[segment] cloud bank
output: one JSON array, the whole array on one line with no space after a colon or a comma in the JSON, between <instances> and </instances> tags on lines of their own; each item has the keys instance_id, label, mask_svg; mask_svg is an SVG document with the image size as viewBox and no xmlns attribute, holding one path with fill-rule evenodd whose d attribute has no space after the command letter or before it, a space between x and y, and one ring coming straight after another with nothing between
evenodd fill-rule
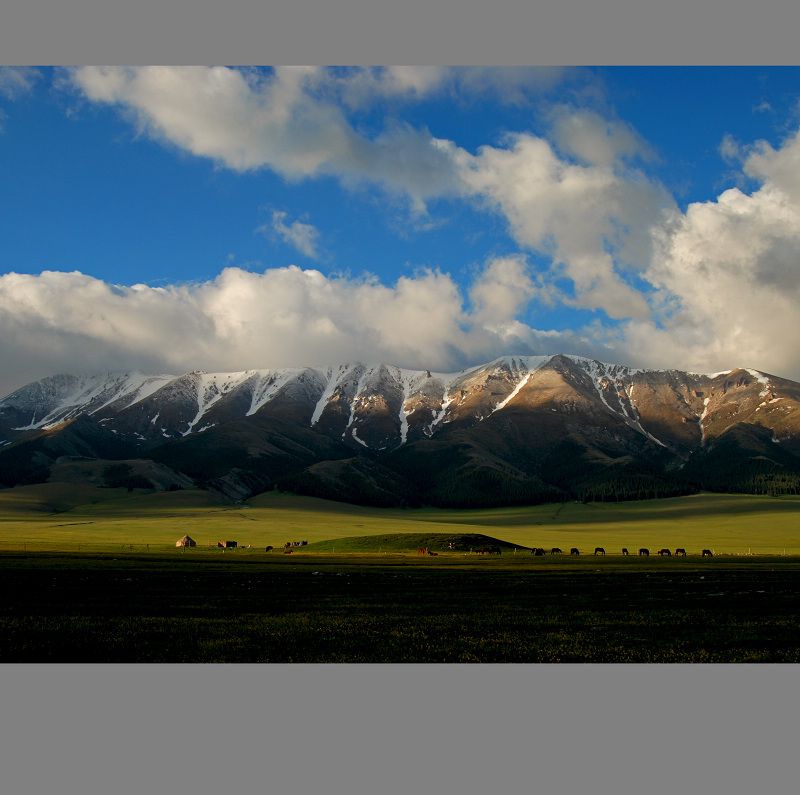
<instances>
[{"instance_id":1,"label":"cloud bank","mask_svg":"<svg viewBox=\"0 0 800 795\"><path fill-rule=\"evenodd\" d=\"M516 132L472 152L398 121L377 131L353 121L366 110L450 94L499 93L503 101L521 103L559 78L561 72L401 67L370 69L278 68L269 73L219 67L85 68L68 71L66 82L87 101L117 107L141 133L235 171L270 169L289 181L333 177L347 188L366 182L408 202L421 217L432 200L462 201L502 221L517 251L489 257L470 282L462 286L448 273L426 269L387 285L370 278L335 277L291 266L252 272L230 267L210 282L162 287L111 285L76 272L0 276L1 392L56 371L140 369L175 372L293 366L359 359L450 371L507 353L575 353L630 365L711 372L742 365L800 380L800 352L793 336L800 318L800 135L792 134L776 148L764 142L740 144L725 136L719 143L721 153L751 191L735 188L681 210L671 195L645 172L654 152L629 124L596 111L561 105L549 109L547 133ZM264 230L318 260L325 246L315 226L275 210ZM585 325L571 330L536 328L537 309L560 306L581 310ZM33 76L5 73L6 93L23 91Z\"/></svg>"},{"instance_id":2,"label":"cloud bank","mask_svg":"<svg viewBox=\"0 0 800 795\"><path fill-rule=\"evenodd\" d=\"M588 345L572 333L561 335L536 332L510 318L521 302L514 288L527 283L522 263L511 261L490 262L478 277L472 294L478 309L469 312L457 285L448 274L426 270L388 286L375 281L326 276L320 272L291 266L255 273L227 267L215 280L199 284L164 287L114 286L84 274L47 271L39 275L7 274L0 276L0 333L4 341L0 371L0 392L5 394L29 381L58 372L115 371L133 369L180 374L195 369L223 371L336 363L355 359L449 372L508 352L531 353L542 347L574 350Z\"/></svg>"}]
</instances>

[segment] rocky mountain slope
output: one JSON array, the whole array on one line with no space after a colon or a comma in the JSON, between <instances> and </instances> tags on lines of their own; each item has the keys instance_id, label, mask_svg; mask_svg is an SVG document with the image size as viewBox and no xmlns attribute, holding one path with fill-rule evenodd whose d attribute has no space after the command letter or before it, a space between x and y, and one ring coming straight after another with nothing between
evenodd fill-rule
<instances>
[{"instance_id":1,"label":"rocky mountain slope","mask_svg":"<svg viewBox=\"0 0 800 795\"><path fill-rule=\"evenodd\" d=\"M194 372L179 376L134 373L87 376L59 375L37 381L0 400L0 482L5 486L51 476L52 464L64 456L152 460L203 484L233 476L313 494L369 504L487 505L534 502L562 498L621 499L682 493L702 488L775 493L795 490L800 478L800 384L748 368L713 374L634 369L574 356L507 357L453 374L413 371L383 364L354 363L334 366L221 373Z\"/></svg>"}]
</instances>

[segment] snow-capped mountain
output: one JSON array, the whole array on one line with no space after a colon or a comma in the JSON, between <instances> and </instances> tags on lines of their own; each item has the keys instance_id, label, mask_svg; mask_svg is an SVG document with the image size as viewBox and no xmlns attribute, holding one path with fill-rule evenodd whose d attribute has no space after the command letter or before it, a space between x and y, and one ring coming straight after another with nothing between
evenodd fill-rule
<instances>
[{"instance_id":1,"label":"snow-capped mountain","mask_svg":"<svg viewBox=\"0 0 800 795\"><path fill-rule=\"evenodd\" d=\"M138 456L184 467L186 456L200 461L208 449L230 448L232 436L243 435L236 455L221 456L228 463L269 472L275 478L273 463L281 460L284 473L290 476L326 461L344 461L360 454L413 482L415 468L407 463L448 450L448 466L460 456L516 478L536 478L563 488L547 476L567 441L580 447L579 458L595 467L628 466L633 462L660 475L691 469L701 457L708 463L710 451L725 434L746 429L757 438L759 451L767 441L785 466L800 454L800 384L747 368L712 374L636 369L562 354L550 356L506 357L453 374L410 370L384 364L347 363L342 365L221 373L193 372L183 375L129 373L86 376L56 375L30 384L0 400L0 445L8 446L5 454L43 433L55 434L69 420L88 418L107 435L139 450Z\"/></svg>"}]
</instances>

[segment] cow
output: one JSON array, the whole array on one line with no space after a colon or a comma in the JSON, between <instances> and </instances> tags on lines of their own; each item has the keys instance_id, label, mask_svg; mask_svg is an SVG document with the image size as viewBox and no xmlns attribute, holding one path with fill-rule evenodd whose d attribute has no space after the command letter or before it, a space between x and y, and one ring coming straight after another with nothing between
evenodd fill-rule
<instances>
[{"instance_id":1,"label":"cow","mask_svg":"<svg viewBox=\"0 0 800 795\"><path fill-rule=\"evenodd\" d=\"M605 555L605 551L604 548L598 547L596 549L595 547L594 555Z\"/></svg>"},{"instance_id":2,"label":"cow","mask_svg":"<svg viewBox=\"0 0 800 795\"><path fill-rule=\"evenodd\" d=\"M640 548L638 552L639 556L649 556L649 549L645 548Z\"/></svg>"},{"instance_id":3,"label":"cow","mask_svg":"<svg viewBox=\"0 0 800 795\"><path fill-rule=\"evenodd\" d=\"M627 548L622 548L622 555L624 556L628 556L629 553Z\"/></svg>"},{"instance_id":4,"label":"cow","mask_svg":"<svg viewBox=\"0 0 800 795\"><path fill-rule=\"evenodd\" d=\"M579 550L576 548L571 548L570 551L570 555L573 556L579 556Z\"/></svg>"},{"instance_id":5,"label":"cow","mask_svg":"<svg viewBox=\"0 0 800 795\"><path fill-rule=\"evenodd\" d=\"M677 548L675 551L675 556L686 556L686 550L683 548Z\"/></svg>"},{"instance_id":6,"label":"cow","mask_svg":"<svg viewBox=\"0 0 800 795\"><path fill-rule=\"evenodd\" d=\"M658 551L658 555L661 556L671 556L671 554L670 550L666 548L663 548Z\"/></svg>"},{"instance_id":7,"label":"cow","mask_svg":"<svg viewBox=\"0 0 800 795\"><path fill-rule=\"evenodd\" d=\"M711 550L706 549L702 549L702 557L711 557L713 556Z\"/></svg>"},{"instance_id":8,"label":"cow","mask_svg":"<svg viewBox=\"0 0 800 795\"><path fill-rule=\"evenodd\" d=\"M563 554L562 550L558 547L554 547L551 551L551 555L559 554Z\"/></svg>"},{"instance_id":9,"label":"cow","mask_svg":"<svg viewBox=\"0 0 800 795\"><path fill-rule=\"evenodd\" d=\"M273 550L273 546L270 545L265 548L265 552L270 552Z\"/></svg>"}]
</instances>

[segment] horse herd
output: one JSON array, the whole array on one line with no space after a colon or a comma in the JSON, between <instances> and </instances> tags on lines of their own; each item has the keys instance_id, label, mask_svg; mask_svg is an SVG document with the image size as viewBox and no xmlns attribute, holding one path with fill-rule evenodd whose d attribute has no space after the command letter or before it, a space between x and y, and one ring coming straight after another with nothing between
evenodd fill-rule
<instances>
[{"instance_id":1,"label":"horse herd","mask_svg":"<svg viewBox=\"0 0 800 795\"><path fill-rule=\"evenodd\" d=\"M472 550L477 554L501 555L501 549L496 546ZM548 554L544 548L532 548L530 553L536 556L543 556ZM435 556L439 554L426 548L418 548L417 553L423 555ZM656 553L660 556L672 556L671 550L667 548L662 548ZM637 551L639 556L649 557L650 553L649 549L645 548L641 548ZM674 555L685 557L687 553L684 548L676 548ZM606 555L605 549L601 547L596 547L593 554L596 555ZM559 547L553 547L549 554L553 555L564 554ZM712 552L708 549L702 549L702 557L713 557ZM573 556L579 556L580 552L578 548L572 547L569 554ZM629 552L627 548L622 548L622 556L628 556Z\"/></svg>"},{"instance_id":2,"label":"horse herd","mask_svg":"<svg viewBox=\"0 0 800 795\"><path fill-rule=\"evenodd\" d=\"M492 546L473 550L476 554L501 555L501 550L499 546ZM291 554L293 547L307 545L307 541L300 542L287 542L284 546L284 554ZM427 548L418 548L417 552L421 555L438 556L438 553ZM543 556L547 554L544 548L533 548L530 553L536 556ZM656 554L663 556L672 556L671 550L662 547ZM650 551L646 548L641 548L637 551L639 556L649 557ZM684 548L676 548L674 555L685 557L687 553ZM605 549L601 547L596 547L593 555L606 555ZM560 548L554 547L550 550L550 555L564 554ZM579 556L581 551L573 546L570 550L570 556ZM708 549L702 549L702 557L712 557L712 551ZM622 548L622 555L626 557L629 553L627 548ZM267 546L265 551L269 552L273 550L273 546ZM454 548L451 543L450 548Z\"/></svg>"},{"instance_id":3,"label":"horse herd","mask_svg":"<svg viewBox=\"0 0 800 795\"><path fill-rule=\"evenodd\" d=\"M547 555L546 551L542 548L533 548L530 553L537 556ZM660 556L672 556L671 550L667 548L662 548L656 553ZM651 551L646 548L641 548L637 551L639 556L649 557ZM674 555L686 557L687 552L684 548L676 548ZM593 555L606 555L605 549L601 547L595 547ZM712 551L708 549L702 549L702 557L712 557ZM557 547L553 547L550 553L552 555L563 554L563 551ZM578 548L570 548L570 555L577 556L581 554ZM622 548L621 552L623 556L628 556L630 551L626 548Z\"/></svg>"}]
</instances>

